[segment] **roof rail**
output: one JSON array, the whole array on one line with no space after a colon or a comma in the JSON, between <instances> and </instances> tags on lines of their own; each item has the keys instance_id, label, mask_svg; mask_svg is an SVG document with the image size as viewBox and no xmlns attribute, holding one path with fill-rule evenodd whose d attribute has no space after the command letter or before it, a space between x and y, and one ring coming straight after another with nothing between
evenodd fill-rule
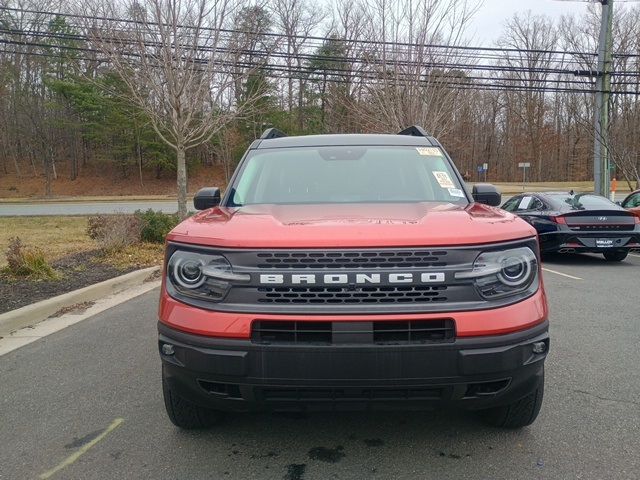
<instances>
[{"instance_id":1,"label":"roof rail","mask_svg":"<svg viewBox=\"0 0 640 480\"><path fill-rule=\"evenodd\" d=\"M269 128L264 131L260 137L260 139L264 140L271 139L279 138L283 137L287 137L287 135L279 130L275 128Z\"/></svg>"},{"instance_id":2,"label":"roof rail","mask_svg":"<svg viewBox=\"0 0 640 480\"><path fill-rule=\"evenodd\" d=\"M430 137L431 135L427 132L422 127L414 125L407 128L398 133L398 135L414 136L423 137Z\"/></svg>"}]
</instances>

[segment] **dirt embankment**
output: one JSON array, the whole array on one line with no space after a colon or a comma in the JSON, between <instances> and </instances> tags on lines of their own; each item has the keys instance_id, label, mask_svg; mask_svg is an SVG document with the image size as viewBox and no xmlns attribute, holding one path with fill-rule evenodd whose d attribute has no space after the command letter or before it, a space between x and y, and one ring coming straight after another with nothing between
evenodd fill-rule
<instances>
[{"instance_id":1,"label":"dirt embankment","mask_svg":"<svg viewBox=\"0 0 640 480\"><path fill-rule=\"evenodd\" d=\"M53 198L74 197L137 196L175 196L176 188L175 175L171 172L164 173L161 178L155 178L154 172L144 172L142 182L136 174L132 174L125 178L112 172L103 172L95 168L90 171L83 171L78 178L72 181L66 173L59 173L58 178L52 182ZM19 177L14 174L1 174L0 179L0 198L22 198L45 199L45 178L41 176L24 175ZM218 166L201 168L189 174L189 192L194 192L205 186L223 186L225 182L222 169Z\"/></svg>"}]
</instances>

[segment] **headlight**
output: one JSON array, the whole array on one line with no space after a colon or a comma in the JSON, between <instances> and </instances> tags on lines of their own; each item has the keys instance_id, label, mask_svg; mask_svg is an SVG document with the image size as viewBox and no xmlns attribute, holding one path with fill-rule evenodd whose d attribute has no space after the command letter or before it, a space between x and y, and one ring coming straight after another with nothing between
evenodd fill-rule
<instances>
[{"instance_id":1,"label":"headlight","mask_svg":"<svg viewBox=\"0 0 640 480\"><path fill-rule=\"evenodd\" d=\"M455 273L456 279L472 279L482 297L486 299L493 299L516 294L530 290L535 291L538 286L538 262L535 254L529 247L522 247L503 251L482 252L475 260L472 271Z\"/></svg>"},{"instance_id":2,"label":"headlight","mask_svg":"<svg viewBox=\"0 0 640 480\"><path fill-rule=\"evenodd\" d=\"M174 255L172 258L173 262L170 261L170 264L172 279L180 286L187 289L196 289L204 283L205 279L204 275L202 273L202 267L205 265L203 259L199 258L186 258L178 256Z\"/></svg>"},{"instance_id":3,"label":"headlight","mask_svg":"<svg viewBox=\"0 0 640 480\"><path fill-rule=\"evenodd\" d=\"M179 251L173 253L170 258L167 267L168 280L178 293L189 297L212 301L219 301L223 299L231 286L231 282L246 282L250 280L250 275L234 274L230 265L226 258L220 255L183 251Z\"/></svg>"}]
</instances>

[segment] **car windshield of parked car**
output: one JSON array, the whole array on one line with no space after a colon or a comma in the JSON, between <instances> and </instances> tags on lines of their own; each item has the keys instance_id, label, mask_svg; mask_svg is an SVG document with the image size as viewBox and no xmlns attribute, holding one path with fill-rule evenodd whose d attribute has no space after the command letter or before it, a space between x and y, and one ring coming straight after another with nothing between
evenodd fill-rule
<instances>
[{"instance_id":1,"label":"car windshield of parked car","mask_svg":"<svg viewBox=\"0 0 640 480\"><path fill-rule=\"evenodd\" d=\"M604 197L593 194L577 194L573 195L567 194L551 194L550 196L561 202L570 206L574 210L591 210L619 208L616 204Z\"/></svg>"},{"instance_id":2,"label":"car windshield of parked car","mask_svg":"<svg viewBox=\"0 0 640 480\"><path fill-rule=\"evenodd\" d=\"M640 193L634 193L636 194L630 196L624 203L623 206L626 208L635 208L640 207Z\"/></svg>"},{"instance_id":3,"label":"car windshield of parked car","mask_svg":"<svg viewBox=\"0 0 640 480\"><path fill-rule=\"evenodd\" d=\"M228 206L262 204L378 203L439 202L465 205L469 203L460 182L440 148L431 147L377 146L325 146L313 147L267 149L250 152L231 188Z\"/></svg>"}]
</instances>

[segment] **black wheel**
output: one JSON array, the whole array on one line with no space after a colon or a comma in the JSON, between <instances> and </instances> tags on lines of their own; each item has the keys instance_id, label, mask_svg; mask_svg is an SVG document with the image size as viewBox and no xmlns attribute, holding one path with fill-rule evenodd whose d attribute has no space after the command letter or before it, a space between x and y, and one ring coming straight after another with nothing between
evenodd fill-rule
<instances>
[{"instance_id":1,"label":"black wheel","mask_svg":"<svg viewBox=\"0 0 640 480\"><path fill-rule=\"evenodd\" d=\"M216 411L204 408L180 396L170 388L163 369L162 380L162 385L164 401L167 414L173 424L183 429L198 429L209 428L219 421L220 417L220 413Z\"/></svg>"},{"instance_id":2,"label":"black wheel","mask_svg":"<svg viewBox=\"0 0 640 480\"><path fill-rule=\"evenodd\" d=\"M618 262L622 261L627 257L628 253L627 251L613 251L611 252L607 252L603 254L604 258L608 261L613 262Z\"/></svg>"},{"instance_id":3,"label":"black wheel","mask_svg":"<svg viewBox=\"0 0 640 480\"><path fill-rule=\"evenodd\" d=\"M544 382L541 382L539 388L525 397L509 405L489 409L478 412L487 423L491 425L503 428L518 429L532 424L536 420L542 404L544 391Z\"/></svg>"}]
</instances>

